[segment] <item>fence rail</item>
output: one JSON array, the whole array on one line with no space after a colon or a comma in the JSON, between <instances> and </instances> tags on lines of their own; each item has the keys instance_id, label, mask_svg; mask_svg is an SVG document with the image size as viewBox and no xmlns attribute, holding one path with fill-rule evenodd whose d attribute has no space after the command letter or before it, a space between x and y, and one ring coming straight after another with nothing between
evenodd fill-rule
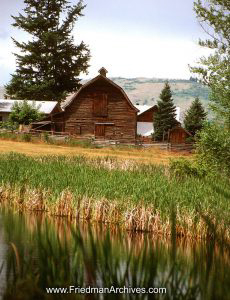
<instances>
[{"instance_id":1,"label":"fence rail","mask_svg":"<svg viewBox=\"0 0 230 300\"><path fill-rule=\"evenodd\" d=\"M181 144L163 143L154 143L150 144L142 144L142 146L148 148L148 147L155 148L159 148L163 150L176 151L192 151L194 148L194 144L190 143L191 144Z\"/></svg>"},{"instance_id":2,"label":"fence rail","mask_svg":"<svg viewBox=\"0 0 230 300\"><path fill-rule=\"evenodd\" d=\"M136 146L146 148L158 148L163 150L172 151L186 151L190 152L195 148L193 143L174 144L170 143L151 143L147 144L137 140L136 143L126 143L125 141L117 140L100 140L96 139L91 136L87 137L82 137L74 136L68 133L64 132L56 132L50 131L38 130L34 129L36 130L30 130L29 133L30 134L41 138L43 134L47 134L50 138L51 137L59 139L64 139L68 137L71 138L81 141L90 141L95 145L103 147L109 146L118 145ZM0 132L5 133L27 134L29 132L20 132L12 130L3 130L5 131L0 131Z\"/></svg>"}]
</instances>

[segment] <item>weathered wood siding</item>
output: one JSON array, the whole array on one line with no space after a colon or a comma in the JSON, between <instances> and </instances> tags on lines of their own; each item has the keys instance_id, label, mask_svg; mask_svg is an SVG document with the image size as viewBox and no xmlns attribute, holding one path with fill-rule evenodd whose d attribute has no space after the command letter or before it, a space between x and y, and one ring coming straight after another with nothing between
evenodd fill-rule
<instances>
[{"instance_id":1,"label":"weathered wood siding","mask_svg":"<svg viewBox=\"0 0 230 300\"><path fill-rule=\"evenodd\" d=\"M152 107L152 108L148 110L137 116L137 121L140 122L153 122L154 118L154 112L158 111L157 110L157 108L156 107Z\"/></svg>"},{"instance_id":2,"label":"weathered wood siding","mask_svg":"<svg viewBox=\"0 0 230 300\"><path fill-rule=\"evenodd\" d=\"M113 139L123 141L127 141L134 142L136 137L137 111L130 105L121 91L117 88L102 78L101 78L83 89L82 90L65 110L65 131L75 135L88 136L95 137L96 126L104 126L104 129L97 129L98 133L100 130L100 136L104 131L104 139ZM99 108L99 110L103 110L103 116L98 116L97 109L95 109L95 105L100 105L98 101L99 97L103 103L103 107ZM107 108L104 106L107 105Z\"/></svg>"},{"instance_id":3,"label":"weathered wood siding","mask_svg":"<svg viewBox=\"0 0 230 300\"><path fill-rule=\"evenodd\" d=\"M169 142L173 144L181 144L186 142L186 138L187 138L192 135L189 135L184 128L180 127L177 127L169 131Z\"/></svg>"}]
</instances>

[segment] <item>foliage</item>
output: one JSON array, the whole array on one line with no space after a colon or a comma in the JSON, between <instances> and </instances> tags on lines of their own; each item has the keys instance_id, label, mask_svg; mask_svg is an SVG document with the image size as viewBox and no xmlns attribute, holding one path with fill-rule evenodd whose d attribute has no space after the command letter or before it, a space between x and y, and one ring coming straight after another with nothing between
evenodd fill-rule
<instances>
[{"instance_id":1,"label":"foliage","mask_svg":"<svg viewBox=\"0 0 230 300\"><path fill-rule=\"evenodd\" d=\"M157 140L161 140L165 137L164 136L168 131L170 129L177 125L176 116L176 108L173 102L171 89L169 84L167 81L160 95L160 99L157 104L158 108L158 109L154 116L154 138Z\"/></svg>"},{"instance_id":2,"label":"foliage","mask_svg":"<svg viewBox=\"0 0 230 300\"><path fill-rule=\"evenodd\" d=\"M205 166L211 172L219 172L223 173L226 172L230 175L230 136L228 130L222 126L214 123L206 123L204 129L199 133L199 137L196 144L198 153L199 154L198 159L199 163Z\"/></svg>"},{"instance_id":3,"label":"foliage","mask_svg":"<svg viewBox=\"0 0 230 300\"><path fill-rule=\"evenodd\" d=\"M9 116L9 121L13 123L15 123L27 125L35 121L42 119L43 115L43 114L39 112L39 107L36 107L35 102L31 105L28 103L29 102L25 100L21 102L14 101L16 102L13 105L11 112Z\"/></svg>"},{"instance_id":4,"label":"foliage","mask_svg":"<svg viewBox=\"0 0 230 300\"><path fill-rule=\"evenodd\" d=\"M206 170L200 166L198 165L196 161L190 161L183 158L179 159L173 159L170 161L169 168L170 172L172 176L176 176L178 178L182 178L194 176L197 177L202 177L206 175Z\"/></svg>"},{"instance_id":5,"label":"foliage","mask_svg":"<svg viewBox=\"0 0 230 300\"><path fill-rule=\"evenodd\" d=\"M13 130L11 131L18 129L18 123L14 123L7 121L3 122L0 122L0 129Z\"/></svg>"},{"instance_id":6,"label":"foliage","mask_svg":"<svg viewBox=\"0 0 230 300\"><path fill-rule=\"evenodd\" d=\"M22 52L19 54L15 54L17 61L17 68L15 72L12 76L11 82L6 87L6 91L12 98L17 99L51 100L60 101L65 98L67 93L74 91L80 87L80 79L78 78L81 72L87 72L89 57L89 51L86 45L82 42L78 45L74 45L74 40L71 34L78 17L82 16L82 12L85 7L81 0L76 4L71 5L69 0L44 0L40 1L34 0L24 0L26 6L24 10L24 15L14 16L14 22L13 26L23 30L33 38L27 42L19 42L13 39L16 46Z\"/></svg>"},{"instance_id":7,"label":"foliage","mask_svg":"<svg viewBox=\"0 0 230 300\"><path fill-rule=\"evenodd\" d=\"M185 115L184 121L185 129L189 131L193 136L197 133L196 132L201 130L203 126L203 121L204 123L207 114L204 109L198 97L192 102L192 103L190 107L187 111Z\"/></svg>"},{"instance_id":8,"label":"foliage","mask_svg":"<svg viewBox=\"0 0 230 300\"><path fill-rule=\"evenodd\" d=\"M17 141L24 142L31 142L32 140L32 135L27 133L12 133L6 132L2 131L4 132L0 132L0 139L7 140Z\"/></svg>"},{"instance_id":9,"label":"foliage","mask_svg":"<svg viewBox=\"0 0 230 300\"><path fill-rule=\"evenodd\" d=\"M22 134L21 136L21 140L25 142L31 142L32 138L32 135L30 134L24 133L26 134Z\"/></svg>"},{"instance_id":10,"label":"foliage","mask_svg":"<svg viewBox=\"0 0 230 300\"><path fill-rule=\"evenodd\" d=\"M199 62L199 65L191 68L191 71L199 76L202 82L209 86L211 89L211 98L212 102L211 107L219 119L218 121L224 123L230 130L230 87L229 83L230 79L230 9L229 0L197 0L194 5L195 12L200 23L209 36L209 39L203 41L199 41L200 45L213 51L208 57L202 57Z\"/></svg>"},{"instance_id":11,"label":"foliage","mask_svg":"<svg viewBox=\"0 0 230 300\"><path fill-rule=\"evenodd\" d=\"M46 132L45 132L41 134L41 138L44 142L49 143L50 141L49 134Z\"/></svg>"}]
</instances>

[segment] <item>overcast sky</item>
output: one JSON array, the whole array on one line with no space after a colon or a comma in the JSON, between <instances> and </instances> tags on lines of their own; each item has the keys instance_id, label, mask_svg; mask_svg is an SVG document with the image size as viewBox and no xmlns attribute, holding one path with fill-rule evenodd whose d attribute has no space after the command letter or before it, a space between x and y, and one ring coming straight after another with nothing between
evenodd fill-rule
<instances>
[{"instance_id":1,"label":"overcast sky","mask_svg":"<svg viewBox=\"0 0 230 300\"><path fill-rule=\"evenodd\" d=\"M83 77L95 77L99 68L103 66L109 71L108 76L135 77L183 78L189 78L191 74L189 73L188 64L193 64L198 60L200 56L208 54L207 50L200 48L197 44L198 39L205 35L197 22L193 7L193 0L109 0L85 0L86 7L84 11L85 16L79 19L73 32L76 42L83 40L90 48L92 57L90 63L89 74ZM7 83L10 78L10 73L14 72L15 68L15 59L12 53L15 49L10 37L22 40L27 37L20 31L11 27L12 20L11 15L16 15L23 10L23 0L0 0L0 85Z\"/></svg>"}]
</instances>

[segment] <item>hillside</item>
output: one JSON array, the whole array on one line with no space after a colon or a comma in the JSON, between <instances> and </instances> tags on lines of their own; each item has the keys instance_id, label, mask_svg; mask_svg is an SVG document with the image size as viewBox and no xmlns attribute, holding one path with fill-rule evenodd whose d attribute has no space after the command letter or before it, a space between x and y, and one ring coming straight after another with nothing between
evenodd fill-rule
<instances>
[{"instance_id":1,"label":"hillside","mask_svg":"<svg viewBox=\"0 0 230 300\"><path fill-rule=\"evenodd\" d=\"M116 77L111 79L125 90L130 99L134 104L138 103L140 104L151 105L155 104L159 98L160 93L164 85L165 80L163 79L151 78L153 79L145 78L128 78ZM171 79L173 80L169 80L173 94L174 101L176 105L181 107L181 116L183 119L183 113L189 106L194 98L198 96L207 109L208 103L209 88L205 87L199 83L193 81L187 80L175 80ZM4 91L3 87L0 87L0 98L3 98Z\"/></svg>"},{"instance_id":2,"label":"hillside","mask_svg":"<svg viewBox=\"0 0 230 300\"><path fill-rule=\"evenodd\" d=\"M152 78L153 79L143 78L132 78L128 79L127 78L116 78L110 78L115 82L123 88L128 95L131 101L135 104L137 103L142 104L151 105L155 104L159 98L160 93L164 86L165 80ZM198 96L207 109L208 105L209 89L199 83L193 81L187 80L169 80L173 95L173 98L176 105L181 107L182 115L190 105L194 98Z\"/></svg>"}]
</instances>

